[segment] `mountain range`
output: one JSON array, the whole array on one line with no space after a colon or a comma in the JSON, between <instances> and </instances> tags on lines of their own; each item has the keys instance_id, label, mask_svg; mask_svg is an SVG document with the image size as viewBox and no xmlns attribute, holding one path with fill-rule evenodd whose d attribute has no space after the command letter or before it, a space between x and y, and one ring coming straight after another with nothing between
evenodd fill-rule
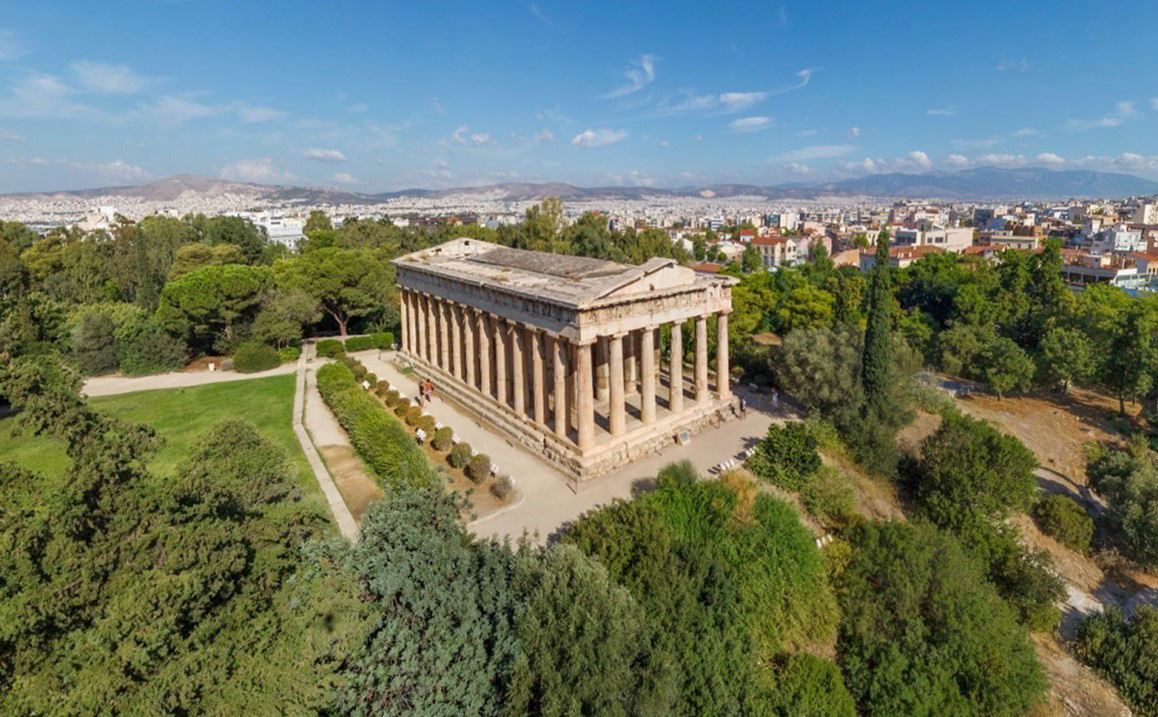
<instances>
[{"instance_id":1,"label":"mountain range","mask_svg":"<svg viewBox=\"0 0 1158 717\"><path fill-rule=\"evenodd\" d=\"M216 197L232 194L273 201L299 201L309 204L371 204L394 198L443 198L455 194L490 195L496 200L533 201L555 196L564 201L641 199L649 196L719 198L747 196L770 199L811 199L825 196L956 200L1110 198L1158 194L1158 182L1127 174L1077 170L1060 171L1043 168L1017 168L980 167L952 172L878 174L832 182L770 185L724 184L671 188L610 186L586 188L564 183L509 183L435 190L419 188L372 194L329 188L252 184L189 174L177 175L138 185L4 196L53 199L73 197L127 197L160 202Z\"/></svg>"}]
</instances>

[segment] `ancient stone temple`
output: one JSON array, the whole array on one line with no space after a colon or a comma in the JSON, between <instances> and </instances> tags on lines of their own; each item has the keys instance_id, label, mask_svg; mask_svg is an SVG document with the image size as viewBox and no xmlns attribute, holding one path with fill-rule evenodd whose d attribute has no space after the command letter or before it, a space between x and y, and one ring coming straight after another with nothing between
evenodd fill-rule
<instances>
[{"instance_id":1,"label":"ancient stone temple","mask_svg":"<svg viewBox=\"0 0 1158 717\"><path fill-rule=\"evenodd\" d=\"M653 259L637 267L603 260L513 249L465 237L394 260L401 297L403 360L411 362L420 377L432 377L440 391L541 455L578 481L601 475L640 456L688 438L702 428L731 416L727 335L733 277L699 275L669 259ZM709 322L715 326L715 371L709 367ZM685 366L685 349L693 359Z\"/></svg>"}]
</instances>

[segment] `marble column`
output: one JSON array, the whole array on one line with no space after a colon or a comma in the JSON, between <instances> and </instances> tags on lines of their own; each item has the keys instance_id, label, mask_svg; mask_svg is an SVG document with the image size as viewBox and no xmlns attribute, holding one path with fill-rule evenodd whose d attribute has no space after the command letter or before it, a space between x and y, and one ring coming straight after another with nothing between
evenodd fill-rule
<instances>
[{"instance_id":1,"label":"marble column","mask_svg":"<svg viewBox=\"0 0 1158 717\"><path fill-rule=\"evenodd\" d=\"M507 405L509 393L508 389L507 368L508 364L507 359L507 328L503 319L497 316L493 318L494 330L491 335L495 345L495 396L500 404Z\"/></svg>"},{"instance_id":2,"label":"marble column","mask_svg":"<svg viewBox=\"0 0 1158 717\"><path fill-rule=\"evenodd\" d=\"M437 365L438 361L438 331L437 327L438 323L437 315L438 307L436 299L431 296L426 296L426 303L427 329L427 361L432 365Z\"/></svg>"},{"instance_id":3,"label":"marble column","mask_svg":"<svg viewBox=\"0 0 1158 717\"><path fill-rule=\"evenodd\" d=\"M462 326L465 342L465 379L467 384L473 388L477 388L476 373L476 366L478 362L478 353L476 349L476 323L474 319L474 309L467 307L462 308Z\"/></svg>"},{"instance_id":4,"label":"marble column","mask_svg":"<svg viewBox=\"0 0 1158 717\"><path fill-rule=\"evenodd\" d=\"M673 414L683 411L683 357L682 322L678 321L671 324L670 341L669 388L669 409Z\"/></svg>"},{"instance_id":5,"label":"marble column","mask_svg":"<svg viewBox=\"0 0 1158 717\"><path fill-rule=\"evenodd\" d=\"M526 399L525 390L526 384L524 346L524 330L519 324L512 322L510 326L510 350L512 369L511 381L513 389L513 401L516 414L523 417L526 413Z\"/></svg>"},{"instance_id":6,"label":"marble column","mask_svg":"<svg viewBox=\"0 0 1158 717\"><path fill-rule=\"evenodd\" d=\"M595 393L597 401L604 401L608 400L609 373L608 342L606 337L600 337L594 345L595 357L594 361L595 379Z\"/></svg>"},{"instance_id":7,"label":"marble column","mask_svg":"<svg viewBox=\"0 0 1158 717\"><path fill-rule=\"evenodd\" d=\"M554 432L559 438L567 438L568 419L566 365L566 349L567 345L561 337L556 336L551 339L555 405L554 406Z\"/></svg>"},{"instance_id":8,"label":"marble column","mask_svg":"<svg viewBox=\"0 0 1158 717\"><path fill-rule=\"evenodd\" d=\"M640 333L641 391L640 397L641 413L641 419L644 424L654 423L656 416L656 379L654 346L655 340L655 332L651 327L643 329Z\"/></svg>"},{"instance_id":9,"label":"marble column","mask_svg":"<svg viewBox=\"0 0 1158 717\"><path fill-rule=\"evenodd\" d=\"M546 423L546 403L545 387L546 381L545 370L543 333L539 330L532 330L530 336L531 342L533 406L533 416L536 424L543 427Z\"/></svg>"},{"instance_id":10,"label":"marble column","mask_svg":"<svg viewBox=\"0 0 1158 717\"><path fill-rule=\"evenodd\" d=\"M577 384L576 389L578 440L578 447L582 450L590 449L594 444L595 440L592 357L591 343L576 344L576 364Z\"/></svg>"},{"instance_id":11,"label":"marble column","mask_svg":"<svg viewBox=\"0 0 1158 717\"><path fill-rule=\"evenodd\" d=\"M415 346L415 352L418 357L422 359L426 359L428 353L427 348L427 322L425 308L425 297L414 292L413 297L416 310L415 322L417 331L416 332L417 342Z\"/></svg>"},{"instance_id":12,"label":"marble column","mask_svg":"<svg viewBox=\"0 0 1158 717\"><path fill-rule=\"evenodd\" d=\"M463 380L462 324L461 314L462 308L456 304L448 302L448 308L450 329L451 363L452 374L459 380Z\"/></svg>"},{"instance_id":13,"label":"marble column","mask_svg":"<svg viewBox=\"0 0 1158 717\"><path fill-rule=\"evenodd\" d=\"M399 293L400 311L400 326L402 333L400 344L403 354L408 353L408 346L412 332L410 326L410 318L411 314L408 308L407 299L407 289L400 289Z\"/></svg>"},{"instance_id":14,"label":"marble column","mask_svg":"<svg viewBox=\"0 0 1158 717\"><path fill-rule=\"evenodd\" d=\"M623 372L625 391L628 396L635 391L635 355L636 344L633 331L628 331L623 338Z\"/></svg>"},{"instance_id":15,"label":"marble column","mask_svg":"<svg viewBox=\"0 0 1158 717\"><path fill-rule=\"evenodd\" d=\"M730 385L729 364L728 321L728 312L722 310L717 316L717 393L719 398L725 402L731 399Z\"/></svg>"},{"instance_id":16,"label":"marble column","mask_svg":"<svg viewBox=\"0 0 1158 717\"><path fill-rule=\"evenodd\" d=\"M446 372L450 370L449 314L449 303L439 299L436 303L438 320L439 367Z\"/></svg>"},{"instance_id":17,"label":"marble column","mask_svg":"<svg viewBox=\"0 0 1158 717\"><path fill-rule=\"evenodd\" d=\"M623 334L617 334L608 338L609 345L608 362L610 377L610 392L608 414L611 436L616 437L622 435L625 430L625 386L624 377Z\"/></svg>"},{"instance_id":18,"label":"marble column","mask_svg":"<svg viewBox=\"0 0 1158 717\"><path fill-rule=\"evenodd\" d=\"M479 367L479 390L485 395L491 395L492 378L491 349L491 334L488 315L481 311L476 311L476 319L478 343Z\"/></svg>"},{"instance_id":19,"label":"marble column","mask_svg":"<svg viewBox=\"0 0 1158 717\"><path fill-rule=\"evenodd\" d=\"M709 399L708 382L708 355L707 316L700 316L695 318L695 351L695 396L697 402L704 402Z\"/></svg>"}]
</instances>

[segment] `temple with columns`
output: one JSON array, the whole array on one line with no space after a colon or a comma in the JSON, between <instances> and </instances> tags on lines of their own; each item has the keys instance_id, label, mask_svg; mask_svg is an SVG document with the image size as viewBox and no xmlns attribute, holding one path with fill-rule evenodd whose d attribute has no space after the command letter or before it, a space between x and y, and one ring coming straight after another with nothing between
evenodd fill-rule
<instances>
[{"instance_id":1,"label":"temple with columns","mask_svg":"<svg viewBox=\"0 0 1158 717\"><path fill-rule=\"evenodd\" d=\"M598 259L515 249L465 237L394 259L401 302L401 359L412 364L419 378L432 378L439 391L554 464L576 482L590 479L678 441L685 442L698 430L730 418L732 398L729 386L728 323L734 277L700 275L670 259L656 258L636 267ZM715 342L715 371L709 365L709 342ZM692 348L690 367L686 366L685 348Z\"/></svg>"}]
</instances>

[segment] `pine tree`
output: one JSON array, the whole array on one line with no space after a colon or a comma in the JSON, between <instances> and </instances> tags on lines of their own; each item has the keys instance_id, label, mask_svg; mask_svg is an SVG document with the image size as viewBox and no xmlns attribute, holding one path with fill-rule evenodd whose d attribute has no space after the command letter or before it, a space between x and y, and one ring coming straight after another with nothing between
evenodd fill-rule
<instances>
[{"instance_id":1,"label":"pine tree","mask_svg":"<svg viewBox=\"0 0 1158 717\"><path fill-rule=\"evenodd\" d=\"M869 306L862 361L862 381L865 393L864 415L867 420L882 420L888 417L890 408L892 353L891 320L890 314L891 292L889 269L889 234L883 229L877 239L875 261L869 289Z\"/></svg>"}]
</instances>

